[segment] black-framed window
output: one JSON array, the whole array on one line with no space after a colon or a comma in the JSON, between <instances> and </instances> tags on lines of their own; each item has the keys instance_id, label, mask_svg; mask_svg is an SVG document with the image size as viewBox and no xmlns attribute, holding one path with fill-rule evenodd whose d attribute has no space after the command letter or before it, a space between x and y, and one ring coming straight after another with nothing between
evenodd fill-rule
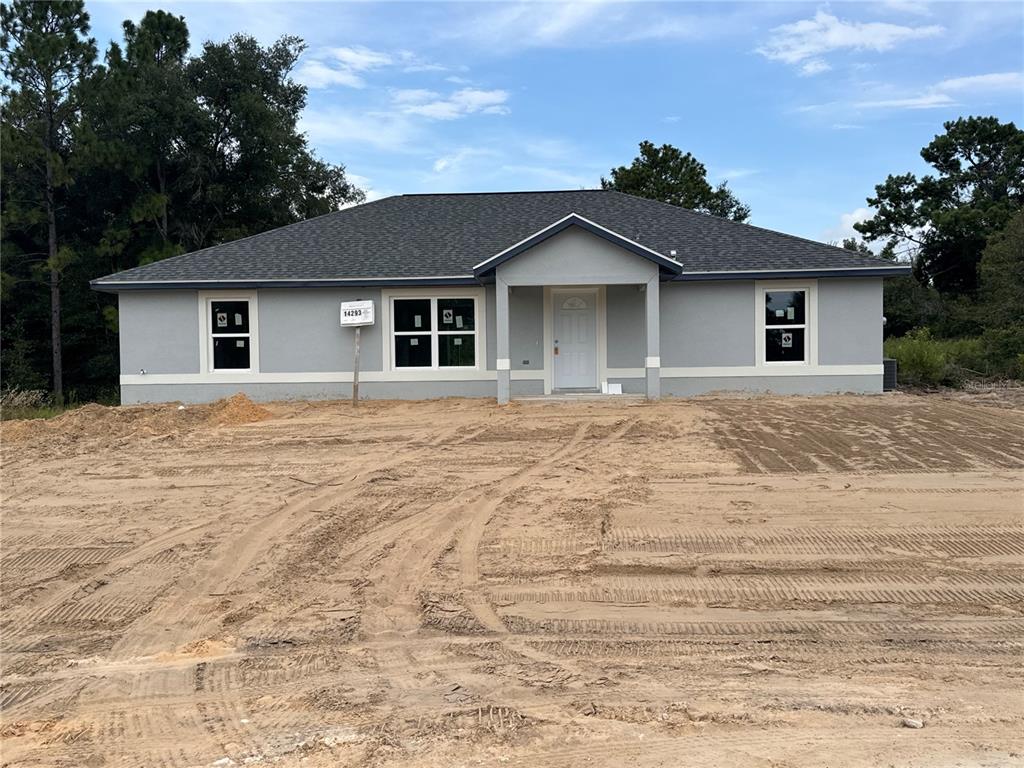
<instances>
[{"instance_id":1,"label":"black-framed window","mask_svg":"<svg viewBox=\"0 0 1024 768\"><path fill-rule=\"evenodd\" d=\"M212 351L211 365L213 371L251 370L251 355L250 302L245 299L229 299L227 300L210 300L209 305L210 330Z\"/></svg>"},{"instance_id":2,"label":"black-framed window","mask_svg":"<svg viewBox=\"0 0 1024 768\"><path fill-rule=\"evenodd\" d=\"M476 299L469 297L439 298L396 298L392 298L392 347L395 368L475 368L477 363Z\"/></svg>"},{"instance_id":3,"label":"black-framed window","mask_svg":"<svg viewBox=\"0 0 1024 768\"><path fill-rule=\"evenodd\" d=\"M807 363L808 336L807 332L808 310L807 303L808 291L804 289L792 290L768 290L764 292L764 358L766 363Z\"/></svg>"}]
</instances>

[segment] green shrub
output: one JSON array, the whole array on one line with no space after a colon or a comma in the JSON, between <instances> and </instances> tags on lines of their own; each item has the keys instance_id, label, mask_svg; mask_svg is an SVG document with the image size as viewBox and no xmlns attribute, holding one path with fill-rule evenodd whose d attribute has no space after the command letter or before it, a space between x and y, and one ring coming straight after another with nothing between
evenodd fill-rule
<instances>
[{"instance_id":1,"label":"green shrub","mask_svg":"<svg viewBox=\"0 0 1024 768\"><path fill-rule=\"evenodd\" d=\"M941 342L933 339L928 329L919 329L911 332L902 337L885 340L884 349L886 356L896 359L899 379L903 382L911 384L936 386L945 382L948 364L946 353Z\"/></svg>"},{"instance_id":2,"label":"green shrub","mask_svg":"<svg viewBox=\"0 0 1024 768\"><path fill-rule=\"evenodd\" d=\"M934 386L939 385L962 386L966 381L990 378L1024 378L1024 325L1008 328L987 330L978 337L953 339L935 339L928 329L914 330L902 337L886 339L884 346L885 355L897 359L899 381L913 385Z\"/></svg>"},{"instance_id":3,"label":"green shrub","mask_svg":"<svg viewBox=\"0 0 1024 768\"><path fill-rule=\"evenodd\" d=\"M1024 379L1024 322L1004 328L991 328L982 333L979 339L981 350L987 369L986 373L990 376Z\"/></svg>"}]
</instances>

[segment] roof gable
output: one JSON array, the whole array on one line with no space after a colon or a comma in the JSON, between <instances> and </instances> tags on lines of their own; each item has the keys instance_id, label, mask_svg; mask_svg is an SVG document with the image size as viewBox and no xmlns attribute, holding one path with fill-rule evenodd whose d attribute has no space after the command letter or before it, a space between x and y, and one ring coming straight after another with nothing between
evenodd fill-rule
<instances>
[{"instance_id":1,"label":"roof gable","mask_svg":"<svg viewBox=\"0 0 1024 768\"><path fill-rule=\"evenodd\" d=\"M577 227L641 257L656 263L662 271L676 276L684 269L682 264L605 227L573 212L525 238L474 266L473 273L477 278L488 276L500 265L562 232L571 227Z\"/></svg>"}]
</instances>

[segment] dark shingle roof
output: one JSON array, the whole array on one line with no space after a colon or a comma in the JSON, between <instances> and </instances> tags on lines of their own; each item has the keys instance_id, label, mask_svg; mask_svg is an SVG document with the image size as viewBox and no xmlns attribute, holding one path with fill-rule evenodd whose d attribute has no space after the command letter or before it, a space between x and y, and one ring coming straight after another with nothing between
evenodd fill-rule
<instances>
[{"instance_id":1,"label":"dark shingle roof","mask_svg":"<svg viewBox=\"0 0 1024 768\"><path fill-rule=\"evenodd\" d=\"M95 287L115 288L128 283L242 282L451 277L471 277L474 266L572 213L576 214L683 264L683 278L700 273L893 268L892 262L793 236L695 212L655 201L606 190L581 191L411 195L393 196L206 249L120 272L93 282Z\"/></svg>"}]
</instances>

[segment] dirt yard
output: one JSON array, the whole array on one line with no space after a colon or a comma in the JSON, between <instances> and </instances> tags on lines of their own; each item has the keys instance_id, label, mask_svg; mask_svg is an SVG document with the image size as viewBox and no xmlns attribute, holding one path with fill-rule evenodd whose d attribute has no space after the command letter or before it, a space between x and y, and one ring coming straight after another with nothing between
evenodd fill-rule
<instances>
[{"instance_id":1,"label":"dirt yard","mask_svg":"<svg viewBox=\"0 0 1024 768\"><path fill-rule=\"evenodd\" d=\"M488 402L370 403L353 412L346 403L123 408L88 407L46 422L3 425L2 612L2 764L14 766L551 766L1024 766L1024 410L937 398L889 395L880 397L698 399L660 402L521 402L502 409Z\"/></svg>"}]
</instances>

